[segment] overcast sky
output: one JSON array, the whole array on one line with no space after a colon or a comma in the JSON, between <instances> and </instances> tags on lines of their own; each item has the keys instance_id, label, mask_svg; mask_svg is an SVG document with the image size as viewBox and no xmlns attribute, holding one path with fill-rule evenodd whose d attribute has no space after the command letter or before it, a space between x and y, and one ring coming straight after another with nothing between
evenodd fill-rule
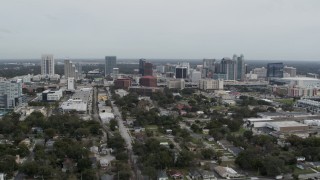
<instances>
[{"instance_id":1,"label":"overcast sky","mask_svg":"<svg viewBox=\"0 0 320 180\"><path fill-rule=\"evenodd\" d=\"M267 59L274 60L297 59L320 60L320 0L125 0L0 0L0 59L11 58L39 58L44 53L51 53L57 58L102 58L107 55L115 55L119 58L179 58L184 59L221 58L227 56L231 57L234 53L239 54L243 53L246 59Z\"/></svg>"}]
</instances>

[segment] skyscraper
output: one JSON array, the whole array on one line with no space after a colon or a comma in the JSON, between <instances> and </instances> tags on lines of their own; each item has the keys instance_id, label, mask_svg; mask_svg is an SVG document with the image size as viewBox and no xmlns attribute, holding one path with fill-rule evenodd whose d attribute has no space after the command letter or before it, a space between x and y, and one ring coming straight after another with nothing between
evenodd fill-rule
<instances>
[{"instance_id":1,"label":"skyscraper","mask_svg":"<svg viewBox=\"0 0 320 180\"><path fill-rule=\"evenodd\" d=\"M245 77L245 66L244 57L241 53L240 57L236 57L237 65L237 80L239 81L243 81Z\"/></svg>"},{"instance_id":2,"label":"skyscraper","mask_svg":"<svg viewBox=\"0 0 320 180\"><path fill-rule=\"evenodd\" d=\"M146 62L146 60L144 59L140 59L139 62L139 75L140 73L143 77L144 73L144 66Z\"/></svg>"},{"instance_id":3,"label":"skyscraper","mask_svg":"<svg viewBox=\"0 0 320 180\"><path fill-rule=\"evenodd\" d=\"M213 59L203 59L202 77L205 78L212 78L214 73L215 73L215 61L217 60Z\"/></svg>"},{"instance_id":4,"label":"skyscraper","mask_svg":"<svg viewBox=\"0 0 320 180\"><path fill-rule=\"evenodd\" d=\"M65 60L64 63L64 74L66 79L71 78L71 77L75 79L76 80L80 79L81 72L79 71L79 67L82 67L79 65L75 65L77 64L71 63L73 62L69 60Z\"/></svg>"},{"instance_id":5,"label":"skyscraper","mask_svg":"<svg viewBox=\"0 0 320 180\"><path fill-rule=\"evenodd\" d=\"M113 68L116 68L117 66L116 60L116 56L106 56L105 59L105 76L106 76L113 72Z\"/></svg>"},{"instance_id":6,"label":"skyscraper","mask_svg":"<svg viewBox=\"0 0 320 180\"><path fill-rule=\"evenodd\" d=\"M237 78L237 62L234 60L229 59L231 58L223 58L221 61L221 73L226 74L226 80L236 80Z\"/></svg>"},{"instance_id":7,"label":"skyscraper","mask_svg":"<svg viewBox=\"0 0 320 180\"><path fill-rule=\"evenodd\" d=\"M177 66L175 70L175 75L177 79L183 78L182 79L188 78L187 77L187 67L179 66Z\"/></svg>"},{"instance_id":8,"label":"skyscraper","mask_svg":"<svg viewBox=\"0 0 320 180\"><path fill-rule=\"evenodd\" d=\"M283 63L268 63L267 68L267 77L270 78L282 78L283 76L283 71L284 67Z\"/></svg>"},{"instance_id":9,"label":"skyscraper","mask_svg":"<svg viewBox=\"0 0 320 180\"><path fill-rule=\"evenodd\" d=\"M47 54L46 55L42 55L41 64L41 74L44 75L54 75L55 71L54 73L54 60L53 55Z\"/></svg>"},{"instance_id":10,"label":"skyscraper","mask_svg":"<svg viewBox=\"0 0 320 180\"><path fill-rule=\"evenodd\" d=\"M153 76L153 64L149 62L146 62L144 63L143 76Z\"/></svg>"},{"instance_id":11,"label":"skyscraper","mask_svg":"<svg viewBox=\"0 0 320 180\"><path fill-rule=\"evenodd\" d=\"M149 62L148 62L144 59L140 59L139 62L139 74L141 74L143 76L153 76L153 64Z\"/></svg>"}]
</instances>

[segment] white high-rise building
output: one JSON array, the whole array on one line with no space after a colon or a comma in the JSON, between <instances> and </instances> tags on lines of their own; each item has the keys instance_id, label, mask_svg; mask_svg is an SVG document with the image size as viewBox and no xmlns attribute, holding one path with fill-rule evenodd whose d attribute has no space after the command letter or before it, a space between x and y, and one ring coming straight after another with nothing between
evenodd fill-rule
<instances>
[{"instance_id":1,"label":"white high-rise building","mask_svg":"<svg viewBox=\"0 0 320 180\"><path fill-rule=\"evenodd\" d=\"M201 72L199 71L193 70L191 73L191 81L193 82L197 82L198 83L201 78Z\"/></svg>"},{"instance_id":2,"label":"white high-rise building","mask_svg":"<svg viewBox=\"0 0 320 180\"><path fill-rule=\"evenodd\" d=\"M13 108L18 105L22 102L22 84L21 80L11 81L3 80L5 81L0 81L0 107L3 108Z\"/></svg>"},{"instance_id":3,"label":"white high-rise building","mask_svg":"<svg viewBox=\"0 0 320 180\"><path fill-rule=\"evenodd\" d=\"M119 75L119 68L113 68L113 74L112 72L113 76L113 80L117 80Z\"/></svg>"},{"instance_id":4,"label":"white high-rise building","mask_svg":"<svg viewBox=\"0 0 320 180\"><path fill-rule=\"evenodd\" d=\"M42 55L41 64L41 74L44 75L54 75L55 71L54 70L54 60L53 55L47 54L46 55Z\"/></svg>"},{"instance_id":5,"label":"white high-rise building","mask_svg":"<svg viewBox=\"0 0 320 180\"><path fill-rule=\"evenodd\" d=\"M67 89L70 90L75 90L75 78L73 77L69 77L67 83Z\"/></svg>"}]
</instances>

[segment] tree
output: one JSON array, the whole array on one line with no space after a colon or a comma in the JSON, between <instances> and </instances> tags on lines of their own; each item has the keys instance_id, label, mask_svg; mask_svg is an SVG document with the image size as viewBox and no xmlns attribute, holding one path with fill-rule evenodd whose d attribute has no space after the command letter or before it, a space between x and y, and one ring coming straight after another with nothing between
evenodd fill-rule
<instances>
[{"instance_id":1,"label":"tree","mask_svg":"<svg viewBox=\"0 0 320 180\"><path fill-rule=\"evenodd\" d=\"M26 162L22 165L21 170L23 172L29 176L33 176L38 174L37 173L39 172L39 166L37 162L33 161L29 162Z\"/></svg>"},{"instance_id":2,"label":"tree","mask_svg":"<svg viewBox=\"0 0 320 180\"><path fill-rule=\"evenodd\" d=\"M216 155L215 151L213 149L205 148L207 149L203 149L201 150L201 154L203 158L204 159L209 159L209 160L214 158Z\"/></svg>"},{"instance_id":3,"label":"tree","mask_svg":"<svg viewBox=\"0 0 320 180\"><path fill-rule=\"evenodd\" d=\"M190 152L186 150L182 150L179 154L178 158L177 159L176 166L179 167L185 168L186 167L190 167L192 160L193 162L194 155Z\"/></svg>"},{"instance_id":4,"label":"tree","mask_svg":"<svg viewBox=\"0 0 320 180\"><path fill-rule=\"evenodd\" d=\"M83 158L85 159L80 159L77 164L78 171L81 172L87 169L90 169L91 168L91 164L92 164L89 158Z\"/></svg>"},{"instance_id":5,"label":"tree","mask_svg":"<svg viewBox=\"0 0 320 180\"><path fill-rule=\"evenodd\" d=\"M48 128L47 130L46 128L44 132L45 134L48 138L53 138L51 137L55 136L56 132L56 130L52 128Z\"/></svg>"},{"instance_id":6,"label":"tree","mask_svg":"<svg viewBox=\"0 0 320 180\"><path fill-rule=\"evenodd\" d=\"M268 157L264 158L263 165L262 171L264 169L265 171L266 175L270 176L274 176L279 175L283 172L284 168L284 162L283 160L278 158L279 157L270 156L266 156ZM263 171L262 172L263 174Z\"/></svg>"},{"instance_id":7,"label":"tree","mask_svg":"<svg viewBox=\"0 0 320 180\"><path fill-rule=\"evenodd\" d=\"M253 137L253 132L248 130L246 130L243 134L244 137L249 140Z\"/></svg>"}]
</instances>

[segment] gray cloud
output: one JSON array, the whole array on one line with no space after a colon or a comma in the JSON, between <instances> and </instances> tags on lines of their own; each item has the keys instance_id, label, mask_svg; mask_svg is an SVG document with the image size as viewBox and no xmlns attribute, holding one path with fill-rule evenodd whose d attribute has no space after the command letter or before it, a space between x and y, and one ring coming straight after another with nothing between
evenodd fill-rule
<instances>
[{"instance_id":1,"label":"gray cloud","mask_svg":"<svg viewBox=\"0 0 320 180\"><path fill-rule=\"evenodd\" d=\"M220 58L226 56L230 56L234 53L244 53L247 59L318 59L320 55L318 48L320 44L320 25L318 21L320 4L320 0L200 0L152 0L119 1L107 0L28 0L27 3L21 0L1 1L0 12L0 22L4 29L0 29L2 35L17 32L13 35L7 36L0 41L0 50L1 58L33 58L38 57L45 52L53 53L57 57L102 57L106 55L116 55L121 58L200 58L207 57Z\"/></svg>"},{"instance_id":2,"label":"gray cloud","mask_svg":"<svg viewBox=\"0 0 320 180\"><path fill-rule=\"evenodd\" d=\"M0 28L0 33L5 34L11 34L13 32L7 29L1 28Z\"/></svg>"}]
</instances>

